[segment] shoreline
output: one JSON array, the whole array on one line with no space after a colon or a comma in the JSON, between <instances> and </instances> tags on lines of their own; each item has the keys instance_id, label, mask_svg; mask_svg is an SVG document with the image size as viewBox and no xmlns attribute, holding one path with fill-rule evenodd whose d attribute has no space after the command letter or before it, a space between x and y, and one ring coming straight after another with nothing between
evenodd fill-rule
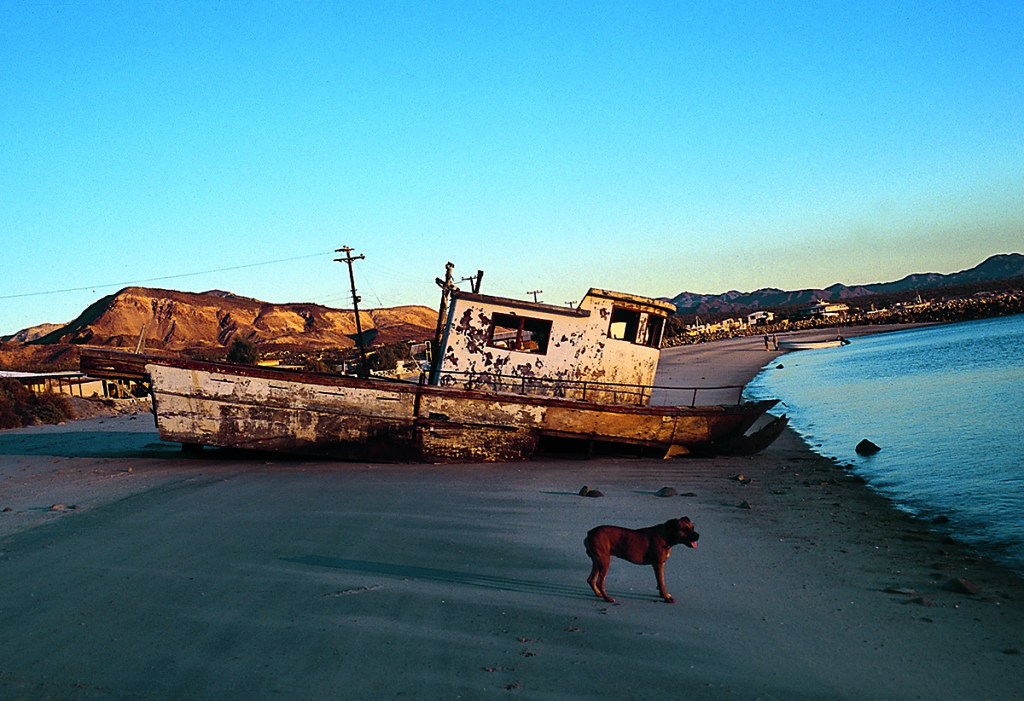
<instances>
[{"instance_id":1,"label":"shoreline","mask_svg":"<svg viewBox=\"0 0 1024 701\"><path fill-rule=\"evenodd\" d=\"M1024 691L1024 580L903 513L788 430L766 451L753 457L568 460L545 456L523 463L451 466L350 464L240 456L210 450L193 459L157 439L151 416L140 413L0 432L0 510L0 566L9 585L0 591L0 694L20 698L189 698L350 697L483 698L510 693L524 699L621 698L906 699L1019 698ZM678 547L666 565L666 581L678 604L660 603L651 569L613 560L607 587L620 603L610 606L590 593L582 537L601 522L640 528L686 514L702 535L696 551ZM685 384L745 384L778 355L749 337L665 350L665 374ZM974 595L945 588L960 578L983 588ZM605 493L603 498L580 497L583 484ZM654 492L672 486L681 496L658 498Z\"/></svg>"},{"instance_id":2,"label":"shoreline","mask_svg":"<svg viewBox=\"0 0 1024 701\"><path fill-rule=\"evenodd\" d=\"M711 383L718 385L748 385L766 365L779 357L798 351L776 349L765 351L762 336L739 336L731 338L695 344L674 346L662 349L662 361L655 384L694 387ZM849 339L936 325L927 323L868 326L816 328L786 333L784 337L789 340L810 340L841 335Z\"/></svg>"}]
</instances>

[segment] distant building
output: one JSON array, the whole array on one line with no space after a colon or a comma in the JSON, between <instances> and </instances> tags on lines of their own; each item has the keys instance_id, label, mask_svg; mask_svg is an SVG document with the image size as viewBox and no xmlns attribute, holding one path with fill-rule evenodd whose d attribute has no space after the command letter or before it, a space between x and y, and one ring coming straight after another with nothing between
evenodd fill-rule
<instances>
[{"instance_id":1,"label":"distant building","mask_svg":"<svg viewBox=\"0 0 1024 701\"><path fill-rule=\"evenodd\" d=\"M773 312L765 311L757 311L747 315L747 326L753 326L763 324L768 324L773 322L775 316Z\"/></svg>"},{"instance_id":2,"label":"distant building","mask_svg":"<svg viewBox=\"0 0 1024 701\"><path fill-rule=\"evenodd\" d=\"M798 316L805 318L834 318L846 315L849 310L848 305L841 303L836 303L819 300L814 305L802 309L798 311Z\"/></svg>"},{"instance_id":3,"label":"distant building","mask_svg":"<svg viewBox=\"0 0 1024 701\"><path fill-rule=\"evenodd\" d=\"M32 391L37 393L50 392L69 395L86 396L107 396L107 385L101 380L85 376L83 373L75 371L53 372L30 372L0 371L0 378L14 379Z\"/></svg>"}]
</instances>

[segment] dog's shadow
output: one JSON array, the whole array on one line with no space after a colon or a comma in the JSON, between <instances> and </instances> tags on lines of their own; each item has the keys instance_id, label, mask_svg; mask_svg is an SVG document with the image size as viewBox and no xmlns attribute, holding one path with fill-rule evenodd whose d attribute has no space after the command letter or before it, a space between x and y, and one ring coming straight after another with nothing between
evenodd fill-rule
<instances>
[{"instance_id":1,"label":"dog's shadow","mask_svg":"<svg viewBox=\"0 0 1024 701\"><path fill-rule=\"evenodd\" d=\"M285 561L315 567L324 567L402 579L414 579L505 591L599 601L584 583L580 586L570 586L512 578L431 568L317 555L305 555L281 558ZM639 595L615 593L621 598L650 598Z\"/></svg>"}]
</instances>

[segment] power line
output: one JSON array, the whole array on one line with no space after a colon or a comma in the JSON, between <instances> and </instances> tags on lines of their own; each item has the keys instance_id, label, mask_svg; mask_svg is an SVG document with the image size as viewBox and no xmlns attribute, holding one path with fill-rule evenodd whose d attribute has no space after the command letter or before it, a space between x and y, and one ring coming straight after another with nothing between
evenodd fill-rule
<instances>
[{"instance_id":1,"label":"power line","mask_svg":"<svg viewBox=\"0 0 1024 701\"><path fill-rule=\"evenodd\" d=\"M0 295L0 299L13 299L83 291L114 287L121 287L138 285L210 274L238 270L307 259L333 254L334 250L319 253L242 265L215 269L206 271L187 273L133 281L92 285L58 290L24 293L12 295Z\"/></svg>"}]
</instances>

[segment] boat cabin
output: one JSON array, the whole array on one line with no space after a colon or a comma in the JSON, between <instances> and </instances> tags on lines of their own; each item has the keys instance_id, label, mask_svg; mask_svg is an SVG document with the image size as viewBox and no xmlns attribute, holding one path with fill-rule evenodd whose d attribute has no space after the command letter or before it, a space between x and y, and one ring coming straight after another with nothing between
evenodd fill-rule
<instances>
[{"instance_id":1,"label":"boat cabin","mask_svg":"<svg viewBox=\"0 0 1024 701\"><path fill-rule=\"evenodd\" d=\"M657 366L665 321L676 310L673 304L645 297L591 288L576 308L455 291L450 302L446 329L443 335L436 384L482 390L564 397L604 403L647 405Z\"/></svg>"}]
</instances>

